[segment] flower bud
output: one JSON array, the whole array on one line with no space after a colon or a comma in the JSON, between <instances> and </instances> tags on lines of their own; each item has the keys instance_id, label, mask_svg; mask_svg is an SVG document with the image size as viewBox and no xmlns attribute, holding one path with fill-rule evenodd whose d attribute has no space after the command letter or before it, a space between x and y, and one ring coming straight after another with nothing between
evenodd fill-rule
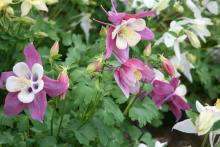
<instances>
[{"instance_id":1,"label":"flower bud","mask_svg":"<svg viewBox=\"0 0 220 147\"><path fill-rule=\"evenodd\" d=\"M92 63L90 63L87 67L87 72L91 73L96 72L101 72L102 68L102 63L100 61L96 61Z\"/></svg>"},{"instance_id":2,"label":"flower bud","mask_svg":"<svg viewBox=\"0 0 220 147\"><path fill-rule=\"evenodd\" d=\"M27 16L22 16L24 17L19 17L18 21L19 20L21 22L28 24L34 24L36 21L33 19Z\"/></svg>"},{"instance_id":3,"label":"flower bud","mask_svg":"<svg viewBox=\"0 0 220 147\"><path fill-rule=\"evenodd\" d=\"M193 64L195 64L197 59L196 56L190 53L187 54L187 59Z\"/></svg>"},{"instance_id":4,"label":"flower bud","mask_svg":"<svg viewBox=\"0 0 220 147\"><path fill-rule=\"evenodd\" d=\"M101 30L100 31L100 36L104 38L106 37L107 33L107 29L106 28L102 26Z\"/></svg>"},{"instance_id":5,"label":"flower bud","mask_svg":"<svg viewBox=\"0 0 220 147\"><path fill-rule=\"evenodd\" d=\"M180 4L181 3L177 1L174 3L174 7L177 12L182 13L184 12L184 7Z\"/></svg>"},{"instance_id":6,"label":"flower bud","mask_svg":"<svg viewBox=\"0 0 220 147\"><path fill-rule=\"evenodd\" d=\"M161 54L160 58L162 62L162 67L164 71L168 73L171 77L173 77L175 73L175 69L172 63L170 62L172 61L170 61L163 56Z\"/></svg>"},{"instance_id":7,"label":"flower bud","mask_svg":"<svg viewBox=\"0 0 220 147\"><path fill-rule=\"evenodd\" d=\"M215 104L216 107L220 109L220 98L218 98Z\"/></svg>"},{"instance_id":8,"label":"flower bud","mask_svg":"<svg viewBox=\"0 0 220 147\"><path fill-rule=\"evenodd\" d=\"M144 56L150 56L151 54L152 48L151 47L151 43L147 45L144 50Z\"/></svg>"},{"instance_id":9,"label":"flower bud","mask_svg":"<svg viewBox=\"0 0 220 147\"><path fill-rule=\"evenodd\" d=\"M52 57L58 55L59 51L59 43L60 42L56 41L51 48L50 53L51 58Z\"/></svg>"},{"instance_id":10,"label":"flower bud","mask_svg":"<svg viewBox=\"0 0 220 147\"><path fill-rule=\"evenodd\" d=\"M59 0L44 0L45 3L49 5L51 5L59 2L57 1Z\"/></svg>"},{"instance_id":11,"label":"flower bud","mask_svg":"<svg viewBox=\"0 0 220 147\"><path fill-rule=\"evenodd\" d=\"M1 10L5 7L9 5L11 2L12 4L12 0L0 0L0 10Z\"/></svg>"},{"instance_id":12,"label":"flower bud","mask_svg":"<svg viewBox=\"0 0 220 147\"><path fill-rule=\"evenodd\" d=\"M14 15L14 11L12 7L10 7L10 6L6 8L6 13L9 15L13 16Z\"/></svg>"},{"instance_id":13,"label":"flower bud","mask_svg":"<svg viewBox=\"0 0 220 147\"><path fill-rule=\"evenodd\" d=\"M209 132L210 130L213 126L215 122L214 115L214 113L210 110L203 110L200 114L198 118L197 118L195 123L198 134L199 135L203 135Z\"/></svg>"},{"instance_id":14,"label":"flower bud","mask_svg":"<svg viewBox=\"0 0 220 147\"><path fill-rule=\"evenodd\" d=\"M60 73L58 77L58 81L59 81L66 84L68 90L69 86L69 78L67 72L67 70L64 70L64 71ZM64 100L67 92L67 89L65 92L60 95L60 99L63 100Z\"/></svg>"},{"instance_id":15,"label":"flower bud","mask_svg":"<svg viewBox=\"0 0 220 147\"><path fill-rule=\"evenodd\" d=\"M41 38L48 37L48 34L44 32L35 32L37 33L33 33L38 37Z\"/></svg>"},{"instance_id":16,"label":"flower bud","mask_svg":"<svg viewBox=\"0 0 220 147\"><path fill-rule=\"evenodd\" d=\"M187 30L185 30L186 33L189 39L189 40L193 47L198 48L202 47L201 46L200 42L197 36L194 32Z\"/></svg>"}]
</instances>

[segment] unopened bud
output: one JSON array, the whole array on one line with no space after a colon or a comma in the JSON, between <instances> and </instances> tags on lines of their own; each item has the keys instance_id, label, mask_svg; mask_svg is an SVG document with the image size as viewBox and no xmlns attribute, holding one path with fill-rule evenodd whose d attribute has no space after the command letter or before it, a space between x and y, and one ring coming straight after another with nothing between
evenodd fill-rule
<instances>
[{"instance_id":1,"label":"unopened bud","mask_svg":"<svg viewBox=\"0 0 220 147\"><path fill-rule=\"evenodd\" d=\"M56 41L51 48L50 53L51 58L52 57L58 55L59 51L59 43L60 42Z\"/></svg>"},{"instance_id":2,"label":"unopened bud","mask_svg":"<svg viewBox=\"0 0 220 147\"><path fill-rule=\"evenodd\" d=\"M48 34L44 32L35 32L37 33L33 33L38 37L41 38L48 37Z\"/></svg>"},{"instance_id":3,"label":"unopened bud","mask_svg":"<svg viewBox=\"0 0 220 147\"><path fill-rule=\"evenodd\" d=\"M180 4L181 3L177 1L174 3L174 7L177 12L182 13L184 12L184 7Z\"/></svg>"},{"instance_id":4,"label":"unopened bud","mask_svg":"<svg viewBox=\"0 0 220 147\"><path fill-rule=\"evenodd\" d=\"M66 88L66 91L60 95L60 99L62 100L65 99L66 94L69 87L69 78L67 72L67 70L64 70L64 71L60 73L58 77L58 81L59 81L65 84Z\"/></svg>"},{"instance_id":5,"label":"unopened bud","mask_svg":"<svg viewBox=\"0 0 220 147\"><path fill-rule=\"evenodd\" d=\"M195 64L197 59L196 56L190 53L187 54L187 59L193 64Z\"/></svg>"},{"instance_id":6,"label":"unopened bud","mask_svg":"<svg viewBox=\"0 0 220 147\"><path fill-rule=\"evenodd\" d=\"M152 48L151 47L151 43L147 45L144 50L144 56L150 56L151 54Z\"/></svg>"},{"instance_id":7,"label":"unopened bud","mask_svg":"<svg viewBox=\"0 0 220 147\"><path fill-rule=\"evenodd\" d=\"M101 72L102 68L102 63L100 61L96 61L94 62L89 64L87 68L87 71L90 73L97 72Z\"/></svg>"},{"instance_id":8,"label":"unopened bud","mask_svg":"<svg viewBox=\"0 0 220 147\"><path fill-rule=\"evenodd\" d=\"M36 21L33 19L27 16L22 16L24 17L19 17L18 21L28 24L34 24Z\"/></svg>"},{"instance_id":9,"label":"unopened bud","mask_svg":"<svg viewBox=\"0 0 220 147\"><path fill-rule=\"evenodd\" d=\"M49 5L51 5L59 2L57 1L59 0L44 0L45 3Z\"/></svg>"},{"instance_id":10,"label":"unopened bud","mask_svg":"<svg viewBox=\"0 0 220 147\"><path fill-rule=\"evenodd\" d=\"M107 33L107 29L106 28L102 26L101 30L100 31L100 36L104 38L106 37Z\"/></svg>"},{"instance_id":11,"label":"unopened bud","mask_svg":"<svg viewBox=\"0 0 220 147\"><path fill-rule=\"evenodd\" d=\"M162 67L164 71L168 73L171 77L173 77L175 73L175 69L172 63L170 63L172 62L168 60L168 59L161 55L160 58L162 63Z\"/></svg>"},{"instance_id":12,"label":"unopened bud","mask_svg":"<svg viewBox=\"0 0 220 147\"><path fill-rule=\"evenodd\" d=\"M198 48L202 47L201 46L200 42L197 36L194 32L187 30L185 30L186 33L189 39L189 40L193 47Z\"/></svg>"},{"instance_id":13,"label":"unopened bud","mask_svg":"<svg viewBox=\"0 0 220 147\"><path fill-rule=\"evenodd\" d=\"M6 8L6 12L8 15L12 15L13 16L14 15L14 11L12 7L11 8L10 6Z\"/></svg>"}]
</instances>

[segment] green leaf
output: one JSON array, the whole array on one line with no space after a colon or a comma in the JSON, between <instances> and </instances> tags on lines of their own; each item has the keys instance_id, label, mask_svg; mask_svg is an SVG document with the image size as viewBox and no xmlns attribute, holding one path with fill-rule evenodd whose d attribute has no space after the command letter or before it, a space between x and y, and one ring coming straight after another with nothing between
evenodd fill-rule
<instances>
[{"instance_id":1,"label":"green leaf","mask_svg":"<svg viewBox=\"0 0 220 147\"><path fill-rule=\"evenodd\" d=\"M193 121L191 122L195 122L196 121L196 117L199 115L195 112L189 111L185 111L187 116Z\"/></svg>"},{"instance_id":2,"label":"green leaf","mask_svg":"<svg viewBox=\"0 0 220 147\"><path fill-rule=\"evenodd\" d=\"M141 141L142 141L150 147L154 147L155 146L155 142L152 137L151 134L150 134L147 132L142 136Z\"/></svg>"},{"instance_id":3,"label":"green leaf","mask_svg":"<svg viewBox=\"0 0 220 147\"><path fill-rule=\"evenodd\" d=\"M66 46L70 46L72 43L72 37L71 32L64 32L62 35L62 40L63 38L62 43Z\"/></svg>"},{"instance_id":4,"label":"green leaf","mask_svg":"<svg viewBox=\"0 0 220 147\"><path fill-rule=\"evenodd\" d=\"M117 99L116 100L116 103L121 104L125 103L128 99L128 97L127 99L121 90L118 86L116 88L116 86L112 89L112 93L111 93L113 98Z\"/></svg>"},{"instance_id":5,"label":"green leaf","mask_svg":"<svg viewBox=\"0 0 220 147\"><path fill-rule=\"evenodd\" d=\"M14 139L14 135L13 137L12 134L8 132L4 132L0 134L0 144L12 144Z\"/></svg>"},{"instance_id":6,"label":"green leaf","mask_svg":"<svg viewBox=\"0 0 220 147\"><path fill-rule=\"evenodd\" d=\"M43 138L39 140L38 141L38 145L41 147L56 147L57 141L55 137L53 136L43 136Z\"/></svg>"},{"instance_id":7,"label":"green leaf","mask_svg":"<svg viewBox=\"0 0 220 147\"><path fill-rule=\"evenodd\" d=\"M148 97L147 96L144 100L140 101L140 100L136 103L135 104L130 110L129 112L129 116L133 121L137 120L139 122L139 126L142 127L148 123L146 122L151 123L152 120L159 117L159 113L158 109L155 105L153 101Z\"/></svg>"},{"instance_id":8,"label":"green leaf","mask_svg":"<svg viewBox=\"0 0 220 147\"><path fill-rule=\"evenodd\" d=\"M102 119L103 118L105 124L110 125L112 125L116 123L122 123L124 119L124 117L120 109L119 108L114 102L111 98L105 98L103 102L103 104L102 108L99 113L99 115Z\"/></svg>"},{"instance_id":9,"label":"green leaf","mask_svg":"<svg viewBox=\"0 0 220 147\"><path fill-rule=\"evenodd\" d=\"M149 84L144 84L143 89L148 93L149 93L153 90L153 86Z\"/></svg>"}]
</instances>

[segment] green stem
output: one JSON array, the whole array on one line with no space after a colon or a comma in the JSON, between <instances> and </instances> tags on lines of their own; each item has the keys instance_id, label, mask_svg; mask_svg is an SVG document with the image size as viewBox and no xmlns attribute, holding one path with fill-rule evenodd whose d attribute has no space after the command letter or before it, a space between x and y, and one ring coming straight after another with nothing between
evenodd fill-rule
<instances>
[{"instance_id":1,"label":"green stem","mask_svg":"<svg viewBox=\"0 0 220 147\"><path fill-rule=\"evenodd\" d=\"M51 136L53 136L53 123L55 110L54 109L52 113L51 124Z\"/></svg>"},{"instance_id":2,"label":"green stem","mask_svg":"<svg viewBox=\"0 0 220 147\"><path fill-rule=\"evenodd\" d=\"M58 138L60 133L63 120L64 116L65 102L65 98L62 103L61 113L61 117L58 130L57 134L57 138Z\"/></svg>"},{"instance_id":3,"label":"green stem","mask_svg":"<svg viewBox=\"0 0 220 147\"><path fill-rule=\"evenodd\" d=\"M206 134L203 140L201 147L205 147L207 139L208 139L209 134Z\"/></svg>"},{"instance_id":4,"label":"green stem","mask_svg":"<svg viewBox=\"0 0 220 147\"><path fill-rule=\"evenodd\" d=\"M131 99L129 103L125 109L123 113L125 115L127 115L129 110L132 106L136 100L137 99L135 94Z\"/></svg>"}]
</instances>

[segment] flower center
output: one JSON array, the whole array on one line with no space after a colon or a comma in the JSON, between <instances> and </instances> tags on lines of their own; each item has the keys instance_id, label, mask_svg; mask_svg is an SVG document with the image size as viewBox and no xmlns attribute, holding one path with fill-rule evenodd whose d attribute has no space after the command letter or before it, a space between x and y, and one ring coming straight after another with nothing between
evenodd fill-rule
<instances>
[{"instance_id":1,"label":"flower center","mask_svg":"<svg viewBox=\"0 0 220 147\"><path fill-rule=\"evenodd\" d=\"M142 76L142 74L139 70L135 70L134 73L135 78L137 81L141 80Z\"/></svg>"}]
</instances>

